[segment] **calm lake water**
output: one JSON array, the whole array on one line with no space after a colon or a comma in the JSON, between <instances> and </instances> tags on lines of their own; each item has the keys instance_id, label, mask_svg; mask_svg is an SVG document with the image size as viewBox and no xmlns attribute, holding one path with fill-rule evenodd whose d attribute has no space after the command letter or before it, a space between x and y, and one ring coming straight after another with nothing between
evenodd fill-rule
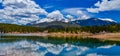
<instances>
[{"instance_id":1,"label":"calm lake water","mask_svg":"<svg viewBox=\"0 0 120 56\"><path fill-rule=\"evenodd\" d=\"M30 36L32 37L28 36L30 37L14 36L15 37L11 36L5 36L7 37L3 36L5 37L2 36L0 39L0 56L120 56L120 42L110 41L101 41L97 39L83 38L78 39L74 38L74 40L71 36L71 38L66 38L62 39L64 38L48 37L36 37Z\"/></svg>"}]
</instances>

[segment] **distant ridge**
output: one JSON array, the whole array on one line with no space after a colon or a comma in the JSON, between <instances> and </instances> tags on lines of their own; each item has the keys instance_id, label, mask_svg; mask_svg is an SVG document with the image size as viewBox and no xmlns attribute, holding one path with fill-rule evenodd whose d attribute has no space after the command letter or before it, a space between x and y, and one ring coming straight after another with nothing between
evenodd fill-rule
<instances>
[{"instance_id":1,"label":"distant ridge","mask_svg":"<svg viewBox=\"0 0 120 56\"><path fill-rule=\"evenodd\" d=\"M81 26L100 26L104 25L117 24L117 22L113 21L102 20L97 18L88 18L90 19L80 20L76 20L69 23L76 24L77 24Z\"/></svg>"},{"instance_id":2,"label":"distant ridge","mask_svg":"<svg viewBox=\"0 0 120 56\"><path fill-rule=\"evenodd\" d=\"M46 22L41 22L37 23L39 22L36 23L36 21L26 24L29 26L42 27L44 27L56 25L67 27L78 26L76 27L83 26L100 26L105 25L116 24L118 23L112 20L106 20L95 18L90 18L88 19L80 20L68 21L69 22L61 21L56 21L52 20L51 22L44 21Z\"/></svg>"}]
</instances>

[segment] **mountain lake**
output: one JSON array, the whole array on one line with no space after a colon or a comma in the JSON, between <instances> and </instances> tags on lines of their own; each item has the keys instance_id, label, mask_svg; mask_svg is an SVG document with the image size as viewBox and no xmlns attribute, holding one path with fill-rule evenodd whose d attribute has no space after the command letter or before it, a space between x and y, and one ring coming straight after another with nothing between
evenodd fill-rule
<instances>
[{"instance_id":1,"label":"mountain lake","mask_svg":"<svg viewBox=\"0 0 120 56\"><path fill-rule=\"evenodd\" d=\"M120 56L120 42L114 41L108 41L95 39L89 38L82 38L78 39L66 38L62 39L64 38L50 37L46 37L30 36L1 36L0 39L0 56Z\"/></svg>"}]
</instances>

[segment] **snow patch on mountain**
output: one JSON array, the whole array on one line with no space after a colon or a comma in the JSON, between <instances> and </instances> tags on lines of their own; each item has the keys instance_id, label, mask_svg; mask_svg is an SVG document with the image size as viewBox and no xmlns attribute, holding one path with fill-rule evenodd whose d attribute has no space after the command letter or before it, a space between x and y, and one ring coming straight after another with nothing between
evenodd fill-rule
<instances>
[{"instance_id":1,"label":"snow patch on mountain","mask_svg":"<svg viewBox=\"0 0 120 56\"><path fill-rule=\"evenodd\" d=\"M50 22L57 21L59 20L45 18L44 19L40 19L40 20L35 23L37 23ZM77 20L81 20L80 19L76 19L70 18L72 19L67 18L66 19L62 19L58 21L64 22L68 22ZM107 18L99 18L100 20L112 22L116 22L117 21ZM82 20L86 20L88 19L84 19ZM89 17L89 19L90 19L90 18ZM96 20L97 20L97 19L96 18Z\"/></svg>"},{"instance_id":2,"label":"snow patch on mountain","mask_svg":"<svg viewBox=\"0 0 120 56\"><path fill-rule=\"evenodd\" d=\"M109 18L104 18L100 20L112 22L116 22L116 21Z\"/></svg>"}]
</instances>

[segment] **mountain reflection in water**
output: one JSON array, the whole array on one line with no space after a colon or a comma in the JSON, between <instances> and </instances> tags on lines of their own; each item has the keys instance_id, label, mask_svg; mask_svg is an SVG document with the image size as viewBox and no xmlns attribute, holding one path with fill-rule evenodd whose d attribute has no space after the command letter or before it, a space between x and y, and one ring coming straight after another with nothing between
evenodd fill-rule
<instances>
[{"instance_id":1,"label":"mountain reflection in water","mask_svg":"<svg viewBox=\"0 0 120 56\"><path fill-rule=\"evenodd\" d=\"M120 49L119 42L116 43L116 42L105 41L103 42L96 39L79 39L79 41L75 40L67 40L52 38L35 37L26 37L28 36L24 37L20 36L13 37L7 36L9 37L1 37L0 42L0 56L2 55L5 56L100 56L98 55L102 56L106 55L107 56L115 56L115 55L119 56L120 54ZM95 41L96 40L98 41Z\"/></svg>"}]
</instances>

